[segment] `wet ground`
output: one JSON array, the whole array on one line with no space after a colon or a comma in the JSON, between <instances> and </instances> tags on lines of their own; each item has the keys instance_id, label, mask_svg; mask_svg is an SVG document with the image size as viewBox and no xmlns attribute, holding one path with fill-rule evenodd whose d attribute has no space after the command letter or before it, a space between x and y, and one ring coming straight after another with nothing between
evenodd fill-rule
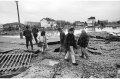
<instances>
[{"instance_id":1,"label":"wet ground","mask_svg":"<svg viewBox=\"0 0 120 79\"><path fill-rule=\"evenodd\" d=\"M76 54L76 60L78 64L78 66L73 66L71 63L71 61L68 62L64 61L64 52L61 53L63 54L59 54L59 52L53 52L55 48L58 48L59 46L59 44L55 45L50 45L48 50L47 50L45 54L39 53L38 52L38 56L32 58L31 65L27 70L22 73L18 75L13 77L14 78L120 78L120 74L118 66L119 68L120 64L120 42L114 41L113 43L113 41L107 44L106 44L104 40L102 39L91 38L89 44L88 49L87 47L88 52L87 53L89 57L89 59L85 59L78 56L81 54L80 49ZM0 47L1 51L3 51L11 49L17 49L19 48L24 50L26 49L24 43L24 39L15 39L11 38L7 39L3 38L0 37ZM34 50L37 50L38 48L35 44L34 46ZM13 40L13 43L12 44L10 40ZM17 43L15 42L14 41L17 41Z\"/></svg>"}]
</instances>

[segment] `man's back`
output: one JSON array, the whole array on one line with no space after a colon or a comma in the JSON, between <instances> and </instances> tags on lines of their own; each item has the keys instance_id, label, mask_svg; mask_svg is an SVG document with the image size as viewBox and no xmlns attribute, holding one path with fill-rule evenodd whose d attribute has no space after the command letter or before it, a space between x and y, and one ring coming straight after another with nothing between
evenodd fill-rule
<instances>
[{"instance_id":1,"label":"man's back","mask_svg":"<svg viewBox=\"0 0 120 79\"><path fill-rule=\"evenodd\" d=\"M60 34L60 40L61 44L64 44L65 38L65 34L66 33L62 32Z\"/></svg>"},{"instance_id":2,"label":"man's back","mask_svg":"<svg viewBox=\"0 0 120 79\"><path fill-rule=\"evenodd\" d=\"M32 30L33 34L37 34L38 33L38 29L37 28L33 28Z\"/></svg>"},{"instance_id":3,"label":"man's back","mask_svg":"<svg viewBox=\"0 0 120 79\"><path fill-rule=\"evenodd\" d=\"M32 36L31 31L27 29L27 30L24 31L23 34L26 38L32 38Z\"/></svg>"}]
</instances>

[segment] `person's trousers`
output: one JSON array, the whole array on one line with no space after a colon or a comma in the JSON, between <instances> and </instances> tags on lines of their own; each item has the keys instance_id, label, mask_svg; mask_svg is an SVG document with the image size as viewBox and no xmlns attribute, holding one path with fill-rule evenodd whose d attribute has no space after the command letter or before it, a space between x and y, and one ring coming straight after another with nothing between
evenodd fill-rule
<instances>
[{"instance_id":1,"label":"person's trousers","mask_svg":"<svg viewBox=\"0 0 120 79\"><path fill-rule=\"evenodd\" d=\"M67 52L65 56L65 59L69 59L69 58L71 55L72 63L76 63L74 50L73 47L74 46L70 46L70 50L68 51Z\"/></svg>"},{"instance_id":2,"label":"person's trousers","mask_svg":"<svg viewBox=\"0 0 120 79\"><path fill-rule=\"evenodd\" d=\"M38 43L37 36L37 34L33 34L34 38L36 42L36 45Z\"/></svg>"},{"instance_id":3,"label":"person's trousers","mask_svg":"<svg viewBox=\"0 0 120 79\"><path fill-rule=\"evenodd\" d=\"M82 47L81 46L81 50L82 56L80 57L84 57L84 56L88 57L86 50L86 48Z\"/></svg>"},{"instance_id":4,"label":"person's trousers","mask_svg":"<svg viewBox=\"0 0 120 79\"><path fill-rule=\"evenodd\" d=\"M33 46L32 39L30 38L26 38L26 46L28 49L29 43L30 42L31 47L33 50Z\"/></svg>"}]
</instances>

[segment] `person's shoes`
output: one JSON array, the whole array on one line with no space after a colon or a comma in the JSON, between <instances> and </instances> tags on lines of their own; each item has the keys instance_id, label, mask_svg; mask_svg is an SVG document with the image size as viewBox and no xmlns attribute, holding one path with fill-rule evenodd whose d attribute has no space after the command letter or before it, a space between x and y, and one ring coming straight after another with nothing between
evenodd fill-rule
<instances>
[{"instance_id":1,"label":"person's shoes","mask_svg":"<svg viewBox=\"0 0 120 79\"><path fill-rule=\"evenodd\" d=\"M85 59L88 60L89 58L87 55Z\"/></svg>"},{"instance_id":2,"label":"person's shoes","mask_svg":"<svg viewBox=\"0 0 120 79\"><path fill-rule=\"evenodd\" d=\"M38 54L34 54L31 56L36 57L38 56Z\"/></svg>"},{"instance_id":3,"label":"person's shoes","mask_svg":"<svg viewBox=\"0 0 120 79\"><path fill-rule=\"evenodd\" d=\"M75 66L79 65L76 63L75 63L71 63Z\"/></svg>"},{"instance_id":4,"label":"person's shoes","mask_svg":"<svg viewBox=\"0 0 120 79\"><path fill-rule=\"evenodd\" d=\"M67 59L63 59L68 62L70 61Z\"/></svg>"},{"instance_id":5,"label":"person's shoes","mask_svg":"<svg viewBox=\"0 0 120 79\"><path fill-rule=\"evenodd\" d=\"M82 58L84 58L84 55L79 56Z\"/></svg>"}]
</instances>

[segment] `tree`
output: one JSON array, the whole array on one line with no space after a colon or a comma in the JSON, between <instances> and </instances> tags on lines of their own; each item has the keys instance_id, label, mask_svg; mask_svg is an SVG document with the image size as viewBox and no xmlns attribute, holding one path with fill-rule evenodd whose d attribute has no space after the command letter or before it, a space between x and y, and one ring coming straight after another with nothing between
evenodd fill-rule
<instances>
[{"instance_id":1,"label":"tree","mask_svg":"<svg viewBox=\"0 0 120 79\"><path fill-rule=\"evenodd\" d=\"M71 23L67 21L61 20L57 20L56 22L58 27L60 27L64 28L66 24L67 25L71 25Z\"/></svg>"},{"instance_id":2,"label":"tree","mask_svg":"<svg viewBox=\"0 0 120 79\"><path fill-rule=\"evenodd\" d=\"M117 21L118 24L120 24L120 21Z\"/></svg>"},{"instance_id":3,"label":"tree","mask_svg":"<svg viewBox=\"0 0 120 79\"><path fill-rule=\"evenodd\" d=\"M98 25L100 25L100 21L98 20L97 24L98 22Z\"/></svg>"}]
</instances>

